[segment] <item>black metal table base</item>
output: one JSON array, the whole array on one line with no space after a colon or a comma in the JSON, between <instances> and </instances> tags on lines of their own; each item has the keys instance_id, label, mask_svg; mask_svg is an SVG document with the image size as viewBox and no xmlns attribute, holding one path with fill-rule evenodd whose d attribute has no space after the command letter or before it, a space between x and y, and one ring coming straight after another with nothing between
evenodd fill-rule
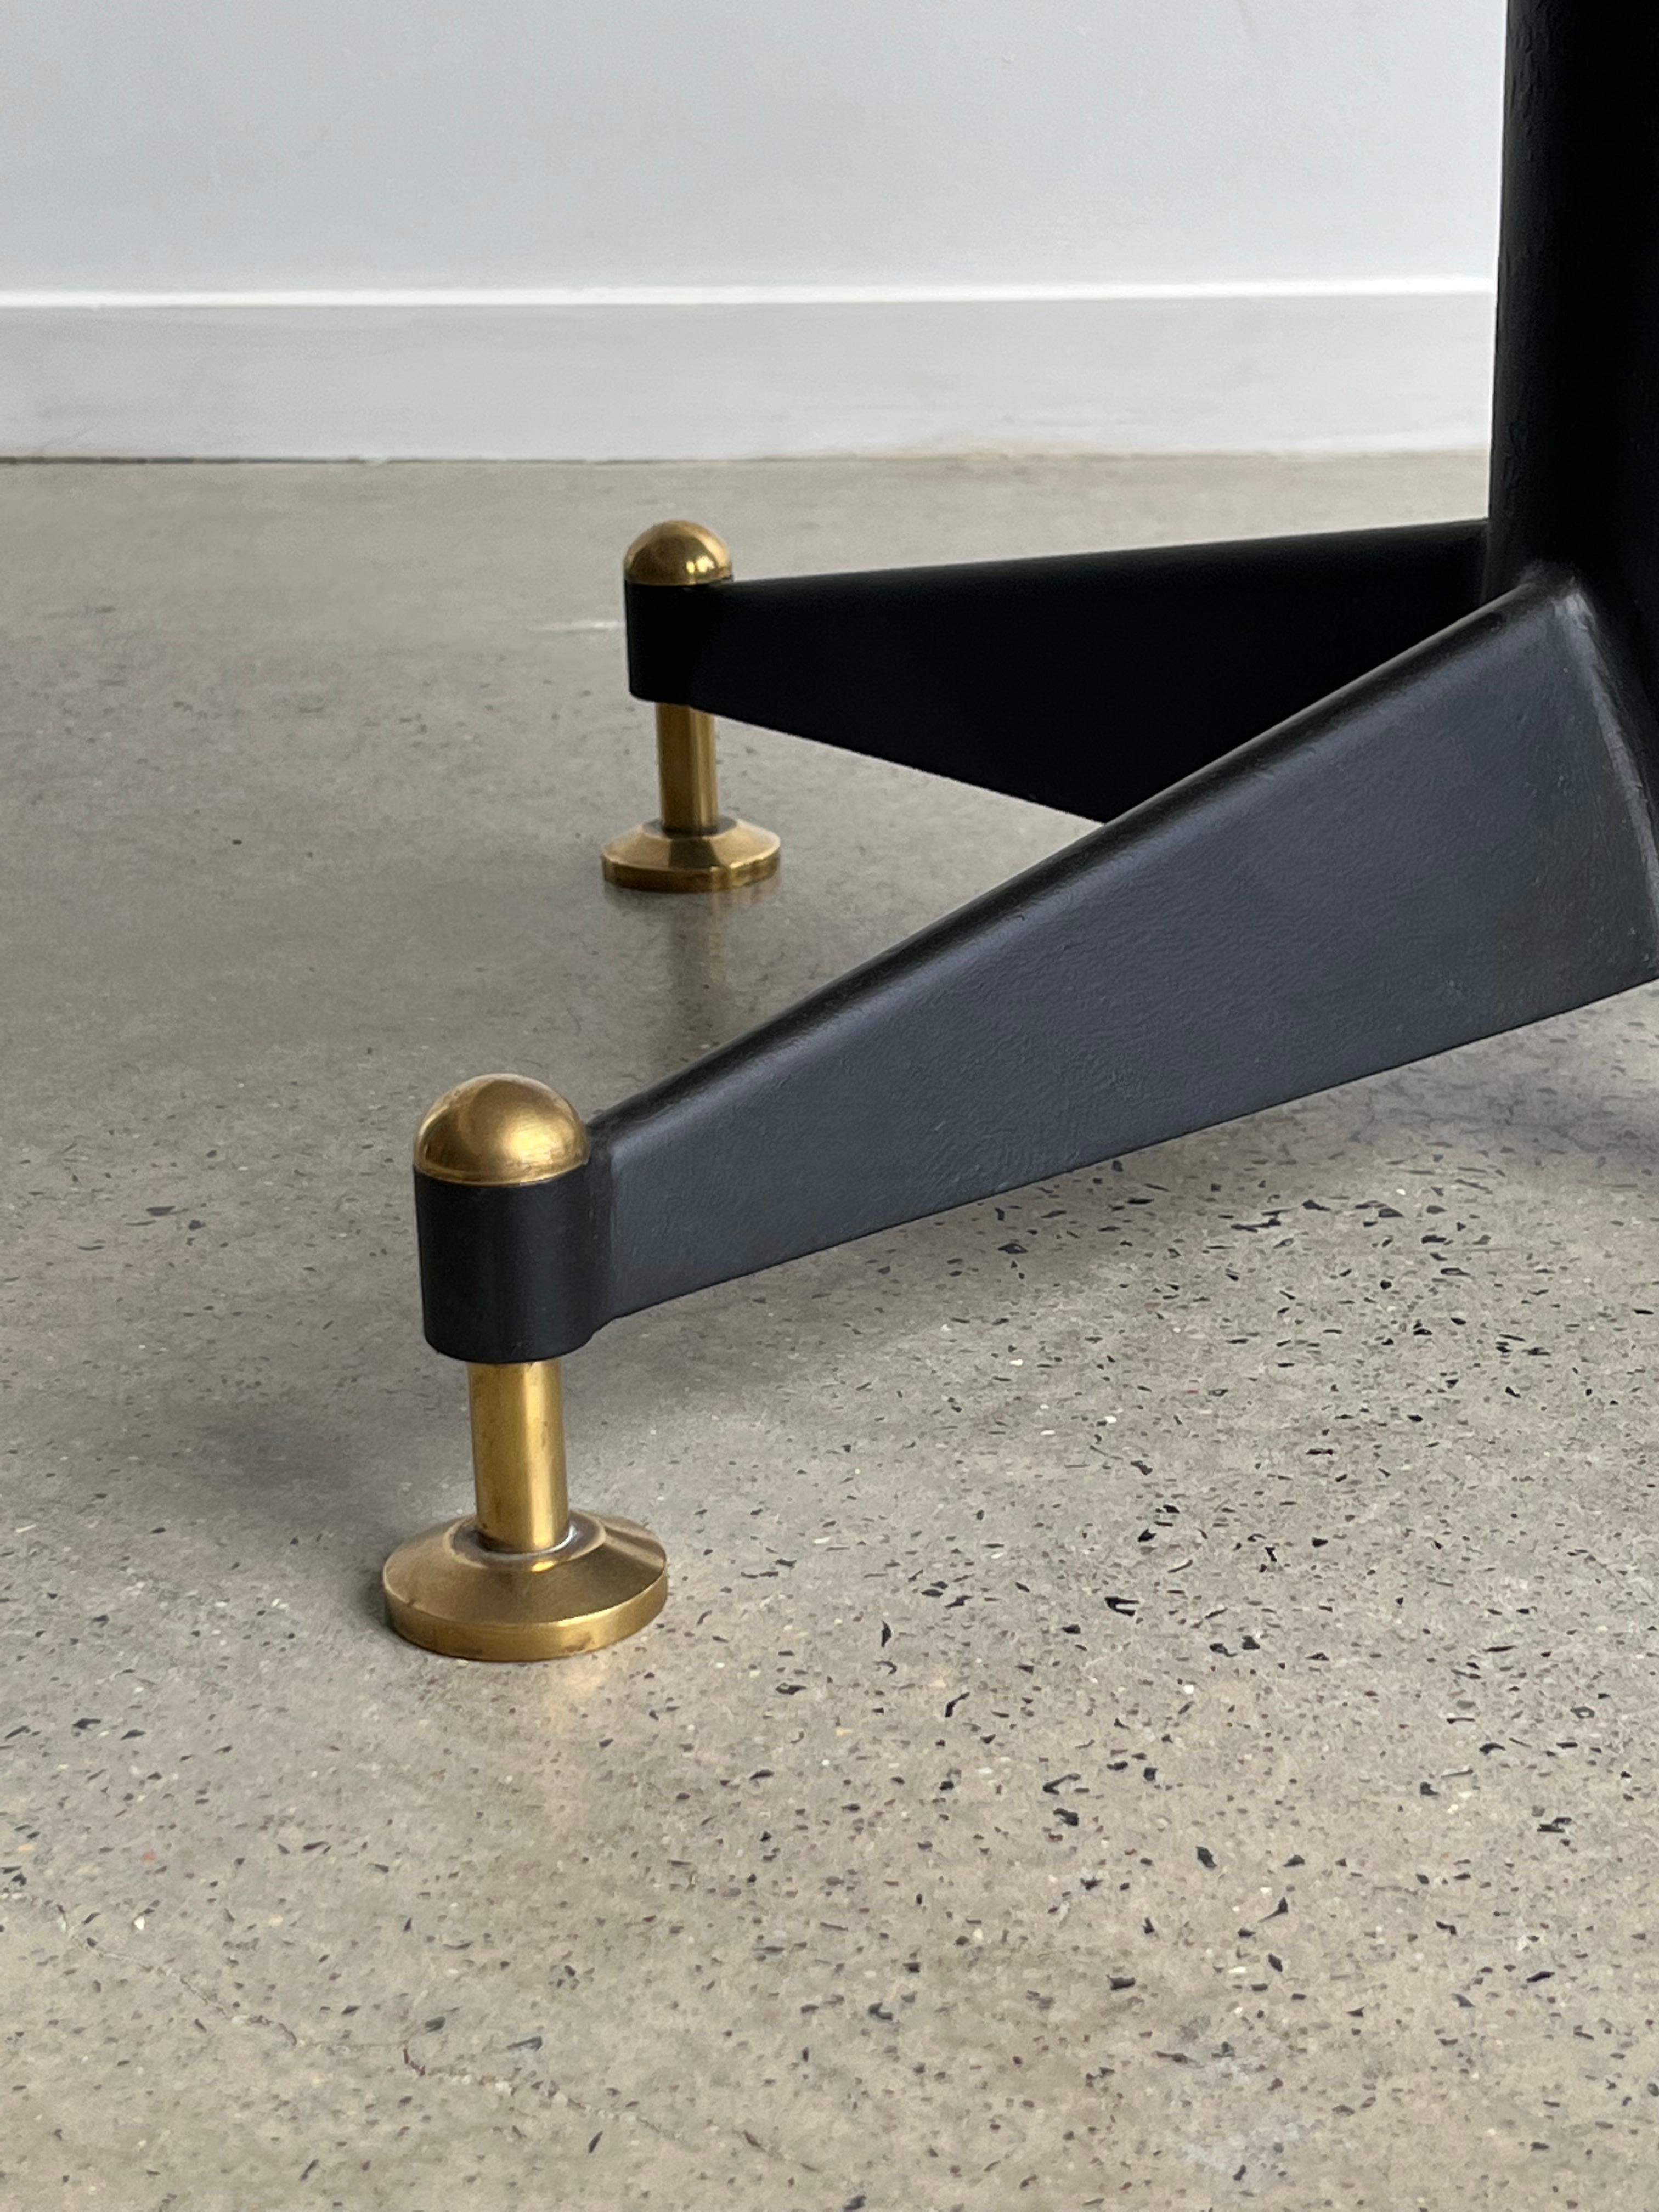
<instances>
[{"instance_id":1,"label":"black metal table base","mask_svg":"<svg viewBox=\"0 0 1659 2212\"><path fill-rule=\"evenodd\" d=\"M482 1189L417 1176L426 1331L437 1350L477 1364L556 1358L616 1316L872 1231L1542 1018L1659 975L1659 866L1653 794L1659 630L1659 12L1648 0L1513 0L1492 521L1286 540L628 593L631 683L638 695L734 717L1086 815L1103 825L1073 846L680 1074L596 1118L586 1160L554 1179Z\"/></svg>"}]
</instances>

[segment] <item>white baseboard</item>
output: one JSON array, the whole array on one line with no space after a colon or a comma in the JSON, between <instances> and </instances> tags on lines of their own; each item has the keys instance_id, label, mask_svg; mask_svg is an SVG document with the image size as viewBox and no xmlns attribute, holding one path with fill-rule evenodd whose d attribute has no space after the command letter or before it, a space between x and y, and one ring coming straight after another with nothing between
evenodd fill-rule
<instances>
[{"instance_id":1,"label":"white baseboard","mask_svg":"<svg viewBox=\"0 0 1659 2212\"><path fill-rule=\"evenodd\" d=\"M0 453L179 458L515 458L605 460L983 450L1199 451L1412 449L1480 444L1487 434L1492 289L1481 278L1431 277L1334 283L1067 287L634 289L624 290L100 294L0 292Z\"/></svg>"}]
</instances>

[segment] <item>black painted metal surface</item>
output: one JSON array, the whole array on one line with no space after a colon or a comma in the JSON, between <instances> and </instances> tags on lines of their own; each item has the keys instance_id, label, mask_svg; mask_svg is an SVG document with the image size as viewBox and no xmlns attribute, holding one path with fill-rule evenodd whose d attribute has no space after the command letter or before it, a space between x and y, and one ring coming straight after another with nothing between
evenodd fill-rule
<instances>
[{"instance_id":1,"label":"black painted metal surface","mask_svg":"<svg viewBox=\"0 0 1659 2212\"><path fill-rule=\"evenodd\" d=\"M1053 558L732 583L684 591L627 589L630 685L640 696L678 702L1105 822L1455 621L1479 601L1485 525L1458 523Z\"/></svg>"},{"instance_id":2,"label":"black painted metal surface","mask_svg":"<svg viewBox=\"0 0 1659 2212\"><path fill-rule=\"evenodd\" d=\"M415 1172L414 1180L424 1334L434 1347L454 1358L504 1365L549 1357L550 1346L567 1348L585 1341L606 1317L608 1228L597 1209L602 1182L590 1166L542 1183L514 1187L463 1186Z\"/></svg>"}]
</instances>

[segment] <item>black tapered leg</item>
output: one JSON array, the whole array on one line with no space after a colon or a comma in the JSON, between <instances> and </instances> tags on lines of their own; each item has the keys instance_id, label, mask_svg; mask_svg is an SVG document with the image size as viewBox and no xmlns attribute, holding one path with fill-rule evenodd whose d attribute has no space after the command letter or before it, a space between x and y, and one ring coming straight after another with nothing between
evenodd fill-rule
<instances>
[{"instance_id":1,"label":"black tapered leg","mask_svg":"<svg viewBox=\"0 0 1659 2212\"><path fill-rule=\"evenodd\" d=\"M1477 605L1485 547L1484 524L1456 523L1053 558L720 584L697 591L628 590L630 683L636 692L904 764L1104 822L1452 623Z\"/></svg>"},{"instance_id":2,"label":"black tapered leg","mask_svg":"<svg viewBox=\"0 0 1659 2212\"><path fill-rule=\"evenodd\" d=\"M427 1328L437 1348L474 1361L565 1353L607 1319L884 1227L1521 1025L1649 979L1659 971L1659 866L1638 758L1652 738L1646 710L1596 610L1573 579L1558 572L1533 575L1507 596L682 1073L593 1121L591 1159L568 1179L559 1237L520 1240L517 1304L540 1315L546 1340L494 1342L483 1304L446 1300L441 1285L463 1269L428 1252Z\"/></svg>"}]
</instances>

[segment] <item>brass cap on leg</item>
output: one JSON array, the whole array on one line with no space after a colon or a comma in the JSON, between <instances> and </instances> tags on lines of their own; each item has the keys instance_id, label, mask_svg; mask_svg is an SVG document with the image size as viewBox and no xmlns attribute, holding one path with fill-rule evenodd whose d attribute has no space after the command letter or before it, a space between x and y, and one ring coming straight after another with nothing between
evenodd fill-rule
<instances>
[{"instance_id":1,"label":"brass cap on leg","mask_svg":"<svg viewBox=\"0 0 1659 2212\"><path fill-rule=\"evenodd\" d=\"M624 555L623 573L628 583L653 586L682 586L729 580L734 573L730 551L722 539L707 526L685 520L671 520L653 525L636 537Z\"/></svg>"},{"instance_id":2,"label":"brass cap on leg","mask_svg":"<svg viewBox=\"0 0 1659 2212\"><path fill-rule=\"evenodd\" d=\"M665 702L656 707L660 815L604 847L602 863L606 880L627 889L674 891L726 890L763 880L777 869L781 848L776 835L722 813L719 806L714 723L708 714L683 703ZM624 580L635 586L681 588L724 583L733 574L729 550L714 532L696 523L673 520L654 526L633 541L624 558Z\"/></svg>"},{"instance_id":3,"label":"brass cap on leg","mask_svg":"<svg viewBox=\"0 0 1659 2212\"><path fill-rule=\"evenodd\" d=\"M416 1171L440 1181L477 1187L516 1186L550 1180L582 1164L589 1156L587 1129L570 1102L534 1079L510 1073L496 1073L471 1079L441 1096L423 1118L416 1132L413 1153Z\"/></svg>"},{"instance_id":4,"label":"brass cap on leg","mask_svg":"<svg viewBox=\"0 0 1659 2212\"><path fill-rule=\"evenodd\" d=\"M395 1550L383 1570L382 1583L391 1624L407 1640L444 1655L491 1661L534 1661L600 1649L633 1634L659 1612L667 1594L666 1556L650 1532L626 1522L570 1510L566 1486L562 1381L557 1360L469 1367L468 1374L476 1501L474 1514L430 1528ZM505 1189L544 1182L580 1167L588 1156L587 1133L574 1107L545 1087L523 1077L495 1074L447 1092L422 1121L414 1147L416 1172L441 1182Z\"/></svg>"}]
</instances>

